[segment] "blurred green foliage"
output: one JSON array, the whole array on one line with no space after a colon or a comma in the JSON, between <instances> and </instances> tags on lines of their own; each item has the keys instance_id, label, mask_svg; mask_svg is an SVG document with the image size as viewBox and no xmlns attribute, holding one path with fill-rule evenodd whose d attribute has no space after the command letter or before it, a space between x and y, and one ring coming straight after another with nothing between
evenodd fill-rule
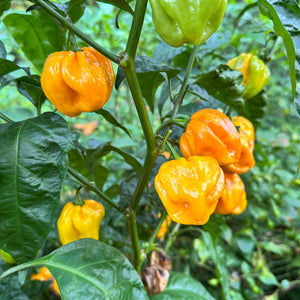
<instances>
[{"instance_id":1,"label":"blurred green foliage","mask_svg":"<svg viewBox=\"0 0 300 300\"><path fill-rule=\"evenodd\" d=\"M222 26L199 50L192 72L189 89L178 115L188 118L193 112L206 107L220 108L232 115L237 114L232 101L238 104L239 99L231 99L208 95L199 78L214 70L242 52L256 53L266 62L271 72L271 78L264 91L265 103L254 103L256 114L249 115L256 126L255 167L242 176L247 191L248 209L240 216L225 216L213 215L208 223L200 228L193 226L181 226L176 232L174 223L165 239L158 243L165 249L173 241L168 253L172 259L174 270L191 276L199 281L215 299L245 299L298 299L300 255L299 209L300 205L300 180L297 176L297 167L300 156L300 121L296 114L292 97L288 66L283 40L273 33L271 20L261 15L255 1L230 1ZM97 154L101 146L107 143L135 157L142 164L146 149L133 102L127 84L123 82L105 107L130 133L132 139L120 128L113 126L97 113L84 114L76 118L64 117L73 133L73 141L81 146L69 152L69 162L82 172L88 174L93 166L78 163L78 155L89 157ZM88 0L83 15L75 24L105 48L117 54L125 48L132 18L128 12L120 11L112 5ZM126 201L126 193L135 186L138 176L135 170L125 161L123 156L112 150L102 154L91 163L100 165L105 181L99 183L104 192L117 203ZM138 56L147 56L162 65L185 71L192 48L187 45L177 49L168 46L161 41L153 25L149 5L138 49ZM153 188L153 179L159 166L166 160L160 155L154 167L148 189L144 193L137 215L141 241L146 243L158 222L157 213L164 210ZM101 226L101 240L130 256L131 250L125 216L105 204L106 214ZM36 110L32 103L18 92L16 82L0 82L3 86L0 92L0 111L16 122L36 115ZM166 83L159 86L154 96L153 113L149 112L155 130L172 110L172 99L165 94L168 87ZM30 67L33 74L39 73L29 62L1 21L0 26L0 38L7 52L6 58L23 67ZM31 299L51 299L51 295L40 287L40 294L31 296L33 288L29 284L20 288L17 278L12 278L11 282L1 282L0 289L6 284L11 286ZM57 217L64 203L75 197L73 191L79 185L68 177L63 187L61 201ZM55 223L39 255L46 255L59 246ZM74 128L75 123L85 124L98 120L98 126L87 136ZM183 77L182 73L169 77L171 94L176 95ZM31 2L14 1L11 10L4 11L4 15L27 8ZM54 107L46 100L41 111L55 111ZM182 132L176 125L171 137L176 141ZM81 196L97 198L92 192L83 191ZM25 75L21 69L9 75L17 77ZM6 264L1 261L1 270L7 269ZM246 4L251 5L243 13ZM79 46L85 45L78 39Z\"/></svg>"}]
</instances>

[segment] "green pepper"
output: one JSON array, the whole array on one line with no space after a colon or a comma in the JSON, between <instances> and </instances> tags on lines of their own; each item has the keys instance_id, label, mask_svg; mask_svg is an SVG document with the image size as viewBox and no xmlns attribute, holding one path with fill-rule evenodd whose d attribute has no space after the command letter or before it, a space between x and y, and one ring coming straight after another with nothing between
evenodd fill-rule
<instances>
[{"instance_id":1,"label":"green pepper","mask_svg":"<svg viewBox=\"0 0 300 300\"><path fill-rule=\"evenodd\" d=\"M234 58L227 62L227 65L231 67L232 69L240 71L243 75L243 79L242 83L245 87L243 94L243 98L246 100L251 98L260 93L268 81L270 77L270 72L268 68L263 61L258 58L257 56L250 53L246 54L242 52L240 55Z\"/></svg>"},{"instance_id":2,"label":"green pepper","mask_svg":"<svg viewBox=\"0 0 300 300\"><path fill-rule=\"evenodd\" d=\"M152 16L154 24L158 32L164 41L174 47L178 47L185 43L197 45L205 41L217 30L221 23L227 7L227 0L149 0L152 8Z\"/></svg>"}]
</instances>

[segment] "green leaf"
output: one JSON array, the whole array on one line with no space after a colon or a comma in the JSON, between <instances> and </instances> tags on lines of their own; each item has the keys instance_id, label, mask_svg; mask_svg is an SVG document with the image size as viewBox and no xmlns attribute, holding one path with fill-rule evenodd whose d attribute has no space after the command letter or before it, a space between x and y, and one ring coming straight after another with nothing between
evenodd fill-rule
<instances>
[{"instance_id":1,"label":"green leaf","mask_svg":"<svg viewBox=\"0 0 300 300\"><path fill-rule=\"evenodd\" d=\"M235 240L239 248L242 252L247 254L252 252L254 248L255 244L251 237L246 235L237 235L235 238Z\"/></svg>"},{"instance_id":2,"label":"green leaf","mask_svg":"<svg viewBox=\"0 0 300 300\"><path fill-rule=\"evenodd\" d=\"M295 0L285 1L276 1L258 0L259 9L261 13L267 17L272 20L275 33L283 39L285 46L287 54L289 65L290 78L291 80L293 97L295 97L296 91L296 81L295 58L295 49L294 44L292 38L287 30L287 28L294 30L296 29L296 26L299 22L300 14L300 10L299 5ZM274 6L271 4L274 3Z\"/></svg>"},{"instance_id":3,"label":"green leaf","mask_svg":"<svg viewBox=\"0 0 300 300\"><path fill-rule=\"evenodd\" d=\"M1 77L11 72L18 70L24 70L30 77L30 73L29 73L27 68L23 68L18 66L18 65L11 61L4 59L5 58L0 58L0 77Z\"/></svg>"},{"instance_id":4,"label":"green leaf","mask_svg":"<svg viewBox=\"0 0 300 300\"><path fill-rule=\"evenodd\" d=\"M245 109L246 113L245 115L254 125L258 124L263 117L265 113L267 104L267 99L266 94L263 92L245 101Z\"/></svg>"},{"instance_id":5,"label":"green leaf","mask_svg":"<svg viewBox=\"0 0 300 300\"><path fill-rule=\"evenodd\" d=\"M157 89L167 78L161 73L166 73L168 78L172 78L180 73L180 69L172 67L165 65L161 65L151 58L144 56L136 56L135 67L137 75L141 88L143 96L147 102L152 112L154 111L154 106L155 94Z\"/></svg>"},{"instance_id":6,"label":"green leaf","mask_svg":"<svg viewBox=\"0 0 300 300\"><path fill-rule=\"evenodd\" d=\"M135 68L143 96L147 102L152 112L154 111L154 106L155 94L157 89L163 81L167 80L166 75L169 79L175 77L179 72L180 74L180 69L164 65L162 65L149 57L143 56L137 56L135 63ZM117 73L115 85L116 89L118 89L123 80L126 78L123 70L120 66ZM161 73L165 73L164 75Z\"/></svg>"},{"instance_id":7,"label":"green leaf","mask_svg":"<svg viewBox=\"0 0 300 300\"><path fill-rule=\"evenodd\" d=\"M40 109L46 98L41 87L40 81L40 77L36 75L32 75L31 77L23 77L19 78L16 80L17 84L17 88L20 94L21 94L27 98L33 105L39 109Z\"/></svg>"},{"instance_id":8,"label":"green leaf","mask_svg":"<svg viewBox=\"0 0 300 300\"><path fill-rule=\"evenodd\" d=\"M4 11L9 9L11 5L11 0L1 0L0 3L0 15L1 17Z\"/></svg>"},{"instance_id":9,"label":"green leaf","mask_svg":"<svg viewBox=\"0 0 300 300\"><path fill-rule=\"evenodd\" d=\"M229 278L228 271L226 265L226 252L220 238L215 236L213 239L209 232L205 231L202 231L202 235L205 243L207 247L209 247L211 255L211 257L215 264L216 268L216 274L221 284L222 288L222 295L224 300L231 300L230 291Z\"/></svg>"},{"instance_id":10,"label":"green leaf","mask_svg":"<svg viewBox=\"0 0 300 300\"><path fill-rule=\"evenodd\" d=\"M119 123L118 120L107 110L101 109L97 111L96 112L96 113L102 115L105 119L107 121L111 124L121 129L131 138L131 136L129 132L126 127Z\"/></svg>"},{"instance_id":11,"label":"green leaf","mask_svg":"<svg viewBox=\"0 0 300 300\"><path fill-rule=\"evenodd\" d=\"M102 242L92 239L80 239L59 248L48 255L31 262L12 268L2 274L4 276L15 271L34 266L42 265L47 267L55 278L57 280L62 299L83 299L87 300L104 299L116 300L117 299L128 300L139 299L137 300L149 299L138 274L126 257L118 250Z\"/></svg>"},{"instance_id":12,"label":"green leaf","mask_svg":"<svg viewBox=\"0 0 300 300\"><path fill-rule=\"evenodd\" d=\"M171 272L166 289L162 291L162 293L151 298L151 300L208 300L214 300L215 298L211 296L202 284L191 276L176 272Z\"/></svg>"},{"instance_id":13,"label":"green leaf","mask_svg":"<svg viewBox=\"0 0 300 300\"><path fill-rule=\"evenodd\" d=\"M110 4L114 6L119 8L128 12L132 15L133 15L133 11L131 7L130 6L127 1L123 0L96 0L96 1L104 3Z\"/></svg>"},{"instance_id":14,"label":"green leaf","mask_svg":"<svg viewBox=\"0 0 300 300\"><path fill-rule=\"evenodd\" d=\"M0 281L0 290L1 300L30 300L26 294L25 294L19 281L17 275L13 275L6 278Z\"/></svg>"},{"instance_id":15,"label":"green leaf","mask_svg":"<svg viewBox=\"0 0 300 300\"><path fill-rule=\"evenodd\" d=\"M0 238L0 248L12 255L15 260L19 263L35 258L41 246L51 229L54 215L59 203L61 186L67 172L67 157L64 151L68 143L68 128L64 119L55 113L46 113L40 116L20 122L0 124L0 207L0 221L1 225Z\"/></svg>"},{"instance_id":16,"label":"green leaf","mask_svg":"<svg viewBox=\"0 0 300 300\"><path fill-rule=\"evenodd\" d=\"M3 20L3 22L14 39L20 46L26 56L40 72L42 70L44 62L48 55L56 51L61 51L65 44L65 33L48 14L44 13L41 9L37 11L32 11L31 15L27 15L16 13L8 14Z\"/></svg>"},{"instance_id":17,"label":"green leaf","mask_svg":"<svg viewBox=\"0 0 300 300\"><path fill-rule=\"evenodd\" d=\"M86 6L85 4L86 0L71 0L69 3L69 5L67 11L68 16L70 17L73 23L75 23L81 18L84 13L85 8Z\"/></svg>"},{"instance_id":18,"label":"green leaf","mask_svg":"<svg viewBox=\"0 0 300 300\"><path fill-rule=\"evenodd\" d=\"M267 285L277 285L277 283L278 283L276 278L273 273L268 270L267 268L263 268L262 274L258 277L261 282Z\"/></svg>"},{"instance_id":19,"label":"green leaf","mask_svg":"<svg viewBox=\"0 0 300 300\"><path fill-rule=\"evenodd\" d=\"M194 83L205 89L206 89L207 93L212 96L216 99L230 106L235 109L241 114L245 114L244 107L244 101L242 95L244 88L241 84L242 78L242 74L239 72L232 69L226 65L220 65L218 68L206 74L198 76Z\"/></svg>"}]
</instances>

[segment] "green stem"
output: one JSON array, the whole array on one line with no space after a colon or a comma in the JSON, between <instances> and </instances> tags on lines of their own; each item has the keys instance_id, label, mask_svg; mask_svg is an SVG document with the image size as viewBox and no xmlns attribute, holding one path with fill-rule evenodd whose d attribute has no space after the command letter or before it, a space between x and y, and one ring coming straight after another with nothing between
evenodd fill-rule
<instances>
[{"instance_id":1,"label":"green stem","mask_svg":"<svg viewBox=\"0 0 300 300\"><path fill-rule=\"evenodd\" d=\"M167 241L167 243L165 247L164 251L167 253L172 245L176 239L178 232L179 229L181 225L180 223L176 223L176 224L172 231L171 232Z\"/></svg>"},{"instance_id":2,"label":"green stem","mask_svg":"<svg viewBox=\"0 0 300 300\"><path fill-rule=\"evenodd\" d=\"M137 0L133 17L131 28L129 35L125 52L127 56L131 59L134 59L138 45L142 28L148 0Z\"/></svg>"},{"instance_id":3,"label":"green stem","mask_svg":"<svg viewBox=\"0 0 300 300\"><path fill-rule=\"evenodd\" d=\"M133 252L133 265L135 266L138 273L140 272L142 263L142 258L140 245L139 240L138 232L136 222L136 214L129 208L128 207L126 211L127 213L125 214L127 218L129 232L130 234Z\"/></svg>"},{"instance_id":4,"label":"green stem","mask_svg":"<svg viewBox=\"0 0 300 300\"><path fill-rule=\"evenodd\" d=\"M71 21L60 14L56 11L47 3L42 0L34 0L35 4L36 3L45 11L50 15L59 21L60 23L71 31L88 44L108 58L112 61L118 64L119 64L120 60L119 57L102 47L91 38L87 35L78 29Z\"/></svg>"},{"instance_id":5,"label":"green stem","mask_svg":"<svg viewBox=\"0 0 300 300\"><path fill-rule=\"evenodd\" d=\"M185 76L180 90L178 94L175 98L175 101L171 119L174 119L176 116L178 112L178 110L183 100L185 94L188 81L196 56L199 45L195 46L194 46L193 50L189 59L189 60Z\"/></svg>"},{"instance_id":6,"label":"green stem","mask_svg":"<svg viewBox=\"0 0 300 300\"><path fill-rule=\"evenodd\" d=\"M70 175L71 175L79 181L83 186L89 190L93 191L96 194L103 200L115 208L119 211L120 211L120 209L118 205L111 200L111 199L95 186L89 182L89 180L85 177L72 168L70 167L68 167L68 171Z\"/></svg>"},{"instance_id":7,"label":"green stem","mask_svg":"<svg viewBox=\"0 0 300 300\"><path fill-rule=\"evenodd\" d=\"M138 272L141 270L142 258L135 216L136 216L136 211L140 200L148 181L153 166L158 153L152 127L146 108L141 90L135 70L135 57L142 28L147 5L147 0L137 0L130 32L125 52L121 64L126 76L129 88L131 92L146 141L147 147L147 152L142 173L140 177L129 205L125 211L125 214L127 218L133 251L133 262Z\"/></svg>"},{"instance_id":8,"label":"green stem","mask_svg":"<svg viewBox=\"0 0 300 300\"><path fill-rule=\"evenodd\" d=\"M0 118L7 122L8 123L13 123L14 121L2 113L0 111Z\"/></svg>"}]
</instances>

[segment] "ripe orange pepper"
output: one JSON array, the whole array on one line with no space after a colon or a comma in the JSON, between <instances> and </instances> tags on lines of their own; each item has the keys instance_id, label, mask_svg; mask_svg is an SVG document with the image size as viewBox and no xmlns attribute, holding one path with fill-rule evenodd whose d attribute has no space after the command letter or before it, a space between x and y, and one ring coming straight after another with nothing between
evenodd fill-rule
<instances>
[{"instance_id":1,"label":"ripe orange pepper","mask_svg":"<svg viewBox=\"0 0 300 300\"><path fill-rule=\"evenodd\" d=\"M255 135L254 128L251 122L245 118L241 116L236 116L238 117L233 117L233 122L235 126L239 127L240 137L241 137L242 149L240 158L238 162L236 163L223 166L223 170L228 173L235 173L242 174L250 170L255 164L255 160L253 155Z\"/></svg>"},{"instance_id":2,"label":"ripe orange pepper","mask_svg":"<svg viewBox=\"0 0 300 300\"><path fill-rule=\"evenodd\" d=\"M48 268L44 267L41 267L38 274L33 274L30 276L30 280L47 281L52 281L51 285L50 285L57 294L60 295L60 293L57 282L52 275Z\"/></svg>"},{"instance_id":3,"label":"ripe orange pepper","mask_svg":"<svg viewBox=\"0 0 300 300\"><path fill-rule=\"evenodd\" d=\"M98 240L99 238L99 232L100 224L105 214L105 210L102 204L96 201L88 199L89 200L85 200L83 206L75 205L71 202L66 203L63 209L57 222L58 231L60 240L63 245L82 238L92 238Z\"/></svg>"},{"instance_id":4,"label":"ripe orange pepper","mask_svg":"<svg viewBox=\"0 0 300 300\"><path fill-rule=\"evenodd\" d=\"M215 213L222 214L240 214L246 209L247 203L245 188L243 183L241 179L238 174L234 173L235 174L229 174L225 173L225 188L223 194L219 200L216 208Z\"/></svg>"},{"instance_id":5,"label":"ripe orange pepper","mask_svg":"<svg viewBox=\"0 0 300 300\"><path fill-rule=\"evenodd\" d=\"M239 133L230 119L223 113L214 109L203 109L193 114L191 120L187 126L186 130L180 138L180 150L185 158L196 155L199 156L212 156L218 161L220 165L225 165L234 163L238 161L241 154L242 146Z\"/></svg>"},{"instance_id":6,"label":"ripe orange pepper","mask_svg":"<svg viewBox=\"0 0 300 300\"><path fill-rule=\"evenodd\" d=\"M85 47L78 52L68 51L62 51L53 53L46 59L41 77L41 82L42 88L46 96L61 113L71 117L79 115L83 112L90 112L98 110L109 100L112 91L114 79L114 74L111 61L93 48Z\"/></svg>"},{"instance_id":7,"label":"ripe orange pepper","mask_svg":"<svg viewBox=\"0 0 300 300\"><path fill-rule=\"evenodd\" d=\"M155 178L155 187L158 194L171 219L176 222L182 224L201 225L206 223L211 215L214 211L218 200L223 193L224 185L224 174L218 163L213 157L205 156L192 156L187 159L182 158L165 162L160 168Z\"/></svg>"}]
</instances>

